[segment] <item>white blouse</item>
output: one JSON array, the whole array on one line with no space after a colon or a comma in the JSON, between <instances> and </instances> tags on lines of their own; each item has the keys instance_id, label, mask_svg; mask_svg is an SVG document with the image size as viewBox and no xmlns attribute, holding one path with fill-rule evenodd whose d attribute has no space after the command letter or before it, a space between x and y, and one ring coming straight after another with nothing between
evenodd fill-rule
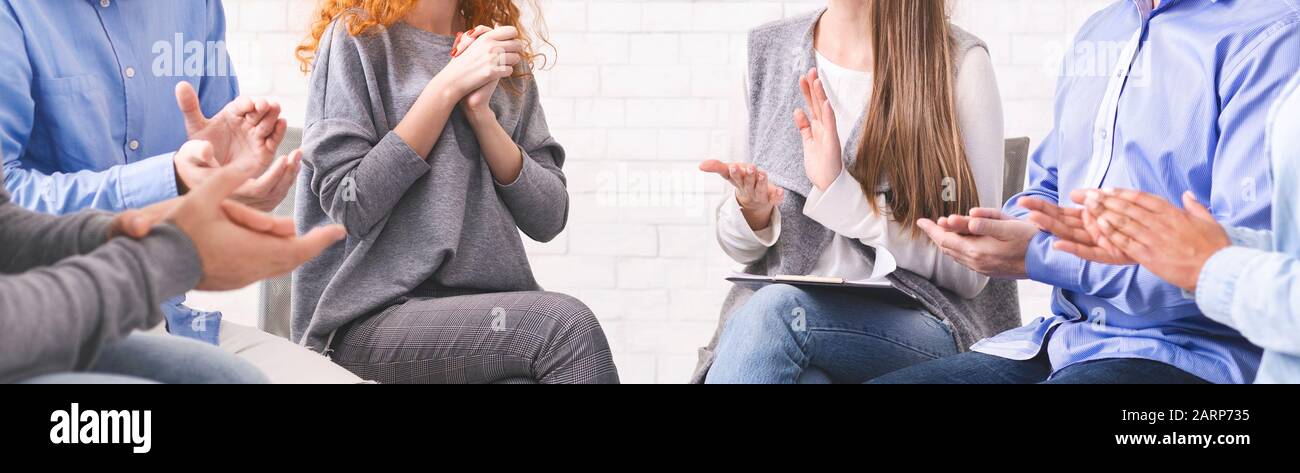
<instances>
[{"instance_id":1,"label":"white blouse","mask_svg":"<svg viewBox=\"0 0 1300 473\"><path fill-rule=\"evenodd\" d=\"M982 291L989 279L949 259L923 234L915 238L889 217L873 212L860 185L846 169L825 191L813 188L803 209L804 214L836 233L837 237L818 259L810 274L855 280L878 279L901 267L928 279L962 297L973 297ZM981 207L1001 207L1004 161L1003 114L991 58L983 48L976 48L965 56L956 84L958 120L967 154L979 192ZM849 69L833 63L819 53L816 57L817 66L837 121L837 127L842 146L846 146L854 127L869 104L873 84L871 73ZM779 211L774 214L769 228L753 231L743 217L733 188L728 185L727 194L718 209L717 237L724 251L740 264L748 264L759 260L779 240L781 228ZM747 143L748 113L737 113L733 135L734 161L750 162ZM857 251L853 239L876 249L874 262ZM883 195L876 195L881 208L886 208Z\"/></svg>"}]
</instances>

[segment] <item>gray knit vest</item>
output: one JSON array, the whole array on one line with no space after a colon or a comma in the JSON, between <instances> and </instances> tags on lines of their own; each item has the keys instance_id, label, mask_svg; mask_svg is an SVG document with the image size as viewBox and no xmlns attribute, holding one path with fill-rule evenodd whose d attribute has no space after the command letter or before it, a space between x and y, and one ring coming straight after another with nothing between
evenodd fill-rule
<instances>
[{"instance_id":1,"label":"gray knit vest","mask_svg":"<svg viewBox=\"0 0 1300 473\"><path fill-rule=\"evenodd\" d=\"M780 239L761 260L748 266L746 273L769 275L807 275L836 235L830 230L804 215L802 211L812 185L805 174L801 138L790 117L791 111L805 104L798 86L798 77L816 65L813 41L816 24L825 9L812 14L770 23L752 31L749 38L749 140L752 162L769 173L771 181L787 190L786 198L780 207L782 226ZM900 268L888 277L897 288L919 300L928 311L944 320L951 329L959 349L964 352L977 341L1021 325L1016 281L992 280L981 294L972 299L963 299L920 276ZM735 285L724 303L718 328L708 347L701 349L698 368L691 382L702 383L712 363L719 338L731 313L745 303L754 292L751 288ZM954 25L951 29L955 67L959 67L966 53L976 48L988 48L983 41ZM853 164L862 135L865 117L856 123L843 155L846 165ZM857 245L863 254L874 259L873 248Z\"/></svg>"}]
</instances>

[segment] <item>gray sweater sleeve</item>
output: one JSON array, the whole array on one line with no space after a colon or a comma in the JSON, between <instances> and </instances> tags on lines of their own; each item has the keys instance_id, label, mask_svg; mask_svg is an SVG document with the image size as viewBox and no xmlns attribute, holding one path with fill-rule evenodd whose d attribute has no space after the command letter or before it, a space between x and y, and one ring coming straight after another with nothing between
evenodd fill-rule
<instances>
[{"instance_id":1,"label":"gray sweater sleeve","mask_svg":"<svg viewBox=\"0 0 1300 473\"><path fill-rule=\"evenodd\" d=\"M64 217L56 217L29 211L11 202L8 194L0 188L0 221L4 222L0 229L0 271L7 274L20 273L36 267L50 265L67 257L84 254L97 248L105 243L112 216L103 212L87 211Z\"/></svg>"},{"instance_id":2,"label":"gray sweater sleeve","mask_svg":"<svg viewBox=\"0 0 1300 473\"><path fill-rule=\"evenodd\" d=\"M529 79L520 98L522 105L519 123L512 137L522 150L524 165L516 181L507 185L497 183L497 189L520 229L531 238L540 242L547 242L555 238L566 227L569 210L569 197L562 168L565 158L565 151L554 139L550 133L535 82Z\"/></svg>"},{"instance_id":3,"label":"gray sweater sleeve","mask_svg":"<svg viewBox=\"0 0 1300 473\"><path fill-rule=\"evenodd\" d=\"M100 348L138 329L162 322L161 302L195 287L201 275L201 266L191 240L173 225L163 225L141 242L122 238L105 243L110 216L96 212L66 217L51 217L32 213L9 202L8 194L0 189L0 382L11 382L50 372L84 369L92 364Z\"/></svg>"},{"instance_id":4,"label":"gray sweater sleeve","mask_svg":"<svg viewBox=\"0 0 1300 473\"><path fill-rule=\"evenodd\" d=\"M387 217L413 183L430 171L431 166L392 130L379 137L374 130L389 128L376 125L375 120L382 120L370 98L374 92L371 88L371 81L355 39L335 23L325 34L309 84L312 102L303 142L304 163L313 169L311 185L312 192L319 196L322 208L334 221L343 225L351 235L362 238Z\"/></svg>"}]
</instances>

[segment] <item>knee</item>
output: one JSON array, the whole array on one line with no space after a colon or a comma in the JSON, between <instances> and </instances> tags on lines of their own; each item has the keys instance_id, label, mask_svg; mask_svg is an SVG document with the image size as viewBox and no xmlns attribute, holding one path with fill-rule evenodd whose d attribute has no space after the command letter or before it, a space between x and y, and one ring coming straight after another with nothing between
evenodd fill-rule
<instances>
[{"instance_id":1,"label":"knee","mask_svg":"<svg viewBox=\"0 0 1300 473\"><path fill-rule=\"evenodd\" d=\"M766 286L757 291L739 308L734 311L727 323L727 332L760 334L789 330L791 322L799 315L802 302L806 295L802 290L790 285L776 284Z\"/></svg>"},{"instance_id":2,"label":"knee","mask_svg":"<svg viewBox=\"0 0 1300 473\"><path fill-rule=\"evenodd\" d=\"M605 335L595 314L587 305L577 298L565 294L555 293L547 293L544 305L548 314L560 331L569 336L585 336L597 339L602 344L607 345Z\"/></svg>"}]
</instances>

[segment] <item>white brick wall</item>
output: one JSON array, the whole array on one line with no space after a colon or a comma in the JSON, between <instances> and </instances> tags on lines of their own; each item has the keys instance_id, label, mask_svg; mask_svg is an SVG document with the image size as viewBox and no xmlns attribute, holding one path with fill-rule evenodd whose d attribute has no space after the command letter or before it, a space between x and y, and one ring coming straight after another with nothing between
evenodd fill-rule
<instances>
[{"instance_id":1,"label":"white brick wall","mask_svg":"<svg viewBox=\"0 0 1300 473\"><path fill-rule=\"evenodd\" d=\"M727 156L727 113L743 62L745 30L761 23L814 9L821 1L548 0L543 2L559 63L538 76L553 133L569 151L568 171L574 205L568 231L553 243L529 245L538 277L548 289L569 292L585 300L598 314L609 335L625 382L684 382L694 364L694 349L707 341L727 285L721 279L734 267L713 242L709 211L721 187L693 169L696 161ZM1108 0L957 0L954 21L989 42L1001 85L1009 136L1031 136L1036 143L1050 128L1056 57L1085 19ZM246 93L280 99L292 124L300 126L305 109L305 81L291 55L314 3L310 0L226 0L232 56ZM247 290L233 295L196 294L196 305L226 309L230 318L252 323L255 293ZM1046 309L1046 292L1036 285L1025 285L1025 316L1041 315Z\"/></svg>"}]
</instances>

